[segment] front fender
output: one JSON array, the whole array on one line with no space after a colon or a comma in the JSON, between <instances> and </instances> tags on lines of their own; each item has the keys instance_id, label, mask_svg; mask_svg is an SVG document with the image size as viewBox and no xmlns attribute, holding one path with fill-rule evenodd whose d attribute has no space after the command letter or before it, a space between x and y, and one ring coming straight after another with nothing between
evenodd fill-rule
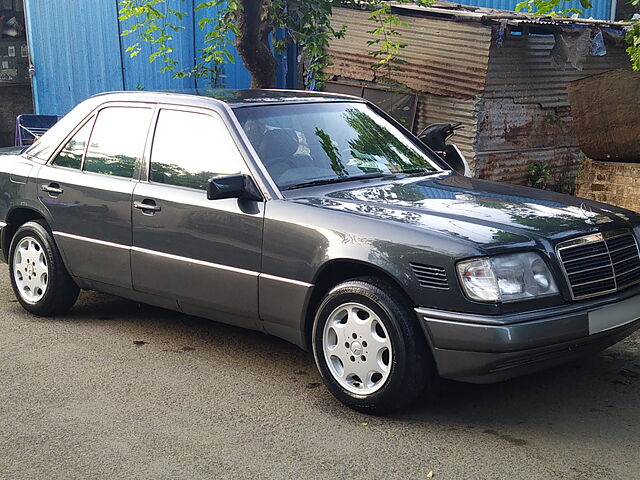
<instances>
[{"instance_id":1,"label":"front fender","mask_svg":"<svg viewBox=\"0 0 640 480\"><path fill-rule=\"evenodd\" d=\"M260 316L267 332L304 346L303 334L307 308L315 285L325 269L337 262L348 262L369 267L394 280L406 293L415 305L428 305L435 308L446 308L461 297L456 294L430 291L420 286L411 268L410 263L434 266L445 269L450 280L452 289L458 289L452 258L478 255L479 251L471 245L444 235L409 226L401 226L373 218L281 200L267 202L264 227L262 272L259 278L259 300Z\"/></svg>"}]
</instances>

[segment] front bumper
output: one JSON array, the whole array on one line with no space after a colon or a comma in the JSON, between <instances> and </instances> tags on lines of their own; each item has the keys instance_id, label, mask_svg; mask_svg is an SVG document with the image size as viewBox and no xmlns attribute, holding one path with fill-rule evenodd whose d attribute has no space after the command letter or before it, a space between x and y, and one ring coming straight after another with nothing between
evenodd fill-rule
<instances>
[{"instance_id":1,"label":"front bumper","mask_svg":"<svg viewBox=\"0 0 640 480\"><path fill-rule=\"evenodd\" d=\"M465 314L421 308L417 308L416 312L430 344L440 377L476 383L489 383L503 380L564 363L588 354L600 351L620 341L640 327L640 286L617 294L593 300L536 311L498 316Z\"/></svg>"}]
</instances>

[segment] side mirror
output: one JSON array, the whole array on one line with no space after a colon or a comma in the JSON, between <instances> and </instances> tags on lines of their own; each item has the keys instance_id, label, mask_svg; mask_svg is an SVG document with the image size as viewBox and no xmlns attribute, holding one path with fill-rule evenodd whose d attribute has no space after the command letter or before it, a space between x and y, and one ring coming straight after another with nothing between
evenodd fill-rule
<instances>
[{"instance_id":1,"label":"side mirror","mask_svg":"<svg viewBox=\"0 0 640 480\"><path fill-rule=\"evenodd\" d=\"M262 201L263 198L259 190L250 176L245 174L239 174L237 175L220 176L209 179L207 185L207 199L212 200L234 198L247 200Z\"/></svg>"}]
</instances>

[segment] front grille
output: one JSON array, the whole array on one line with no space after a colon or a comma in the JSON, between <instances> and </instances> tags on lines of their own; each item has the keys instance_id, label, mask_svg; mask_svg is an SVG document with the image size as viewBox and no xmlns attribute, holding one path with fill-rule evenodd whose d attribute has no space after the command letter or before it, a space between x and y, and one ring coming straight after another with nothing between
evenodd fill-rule
<instances>
[{"instance_id":1,"label":"front grille","mask_svg":"<svg viewBox=\"0 0 640 480\"><path fill-rule=\"evenodd\" d=\"M433 288L448 289L449 287L445 269L439 267L429 266L414 263L410 263L411 268L416 276L421 287Z\"/></svg>"},{"instance_id":2,"label":"front grille","mask_svg":"<svg viewBox=\"0 0 640 480\"><path fill-rule=\"evenodd\" d=\"M635 237L629 230L622 230L612 232L598 233L561 243L557 246L557 251L571 290L574 299L580 299L614 292L625 288L640 281L640 255Z\"/></svg>"}]
</instances>

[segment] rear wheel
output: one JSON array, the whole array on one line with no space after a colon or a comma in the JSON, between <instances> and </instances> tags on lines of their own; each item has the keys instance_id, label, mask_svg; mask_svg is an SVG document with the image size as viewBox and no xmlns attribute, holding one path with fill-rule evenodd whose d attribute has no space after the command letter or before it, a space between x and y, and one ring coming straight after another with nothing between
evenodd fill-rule
<instances>
[{"instance_id":1,"label":"rear wheel","mask_svg":"<svg viewBox=\"0 0 640 480\"><path fill-rule=\"evenodd\" d=\"M68 274L52 236L44 223L40 221L32 221L26 223L19 228L12 240L9 253L9 264L11 283L17 299L26 310L36 315L45 316L57 315L66 312L74 305L79 293L79 289Z\"/></svg>"},{"instance_id":2,"label":"rear wheel","mask_svg":"<svg viewBox=\"0 0 640 480\"><path fill-rule=\"evenodd\" d=\"M424 335L416 321L414 312L400 291L392 285L374 278L362 278L341 283L332 289L325 297L318 308L313 328L313 350L316 363L327 387L339 400L352 408L366 413L381 414L406 405L416 399L427 386L432 385L435 371Z\"/></svg>"}]
</instances>

